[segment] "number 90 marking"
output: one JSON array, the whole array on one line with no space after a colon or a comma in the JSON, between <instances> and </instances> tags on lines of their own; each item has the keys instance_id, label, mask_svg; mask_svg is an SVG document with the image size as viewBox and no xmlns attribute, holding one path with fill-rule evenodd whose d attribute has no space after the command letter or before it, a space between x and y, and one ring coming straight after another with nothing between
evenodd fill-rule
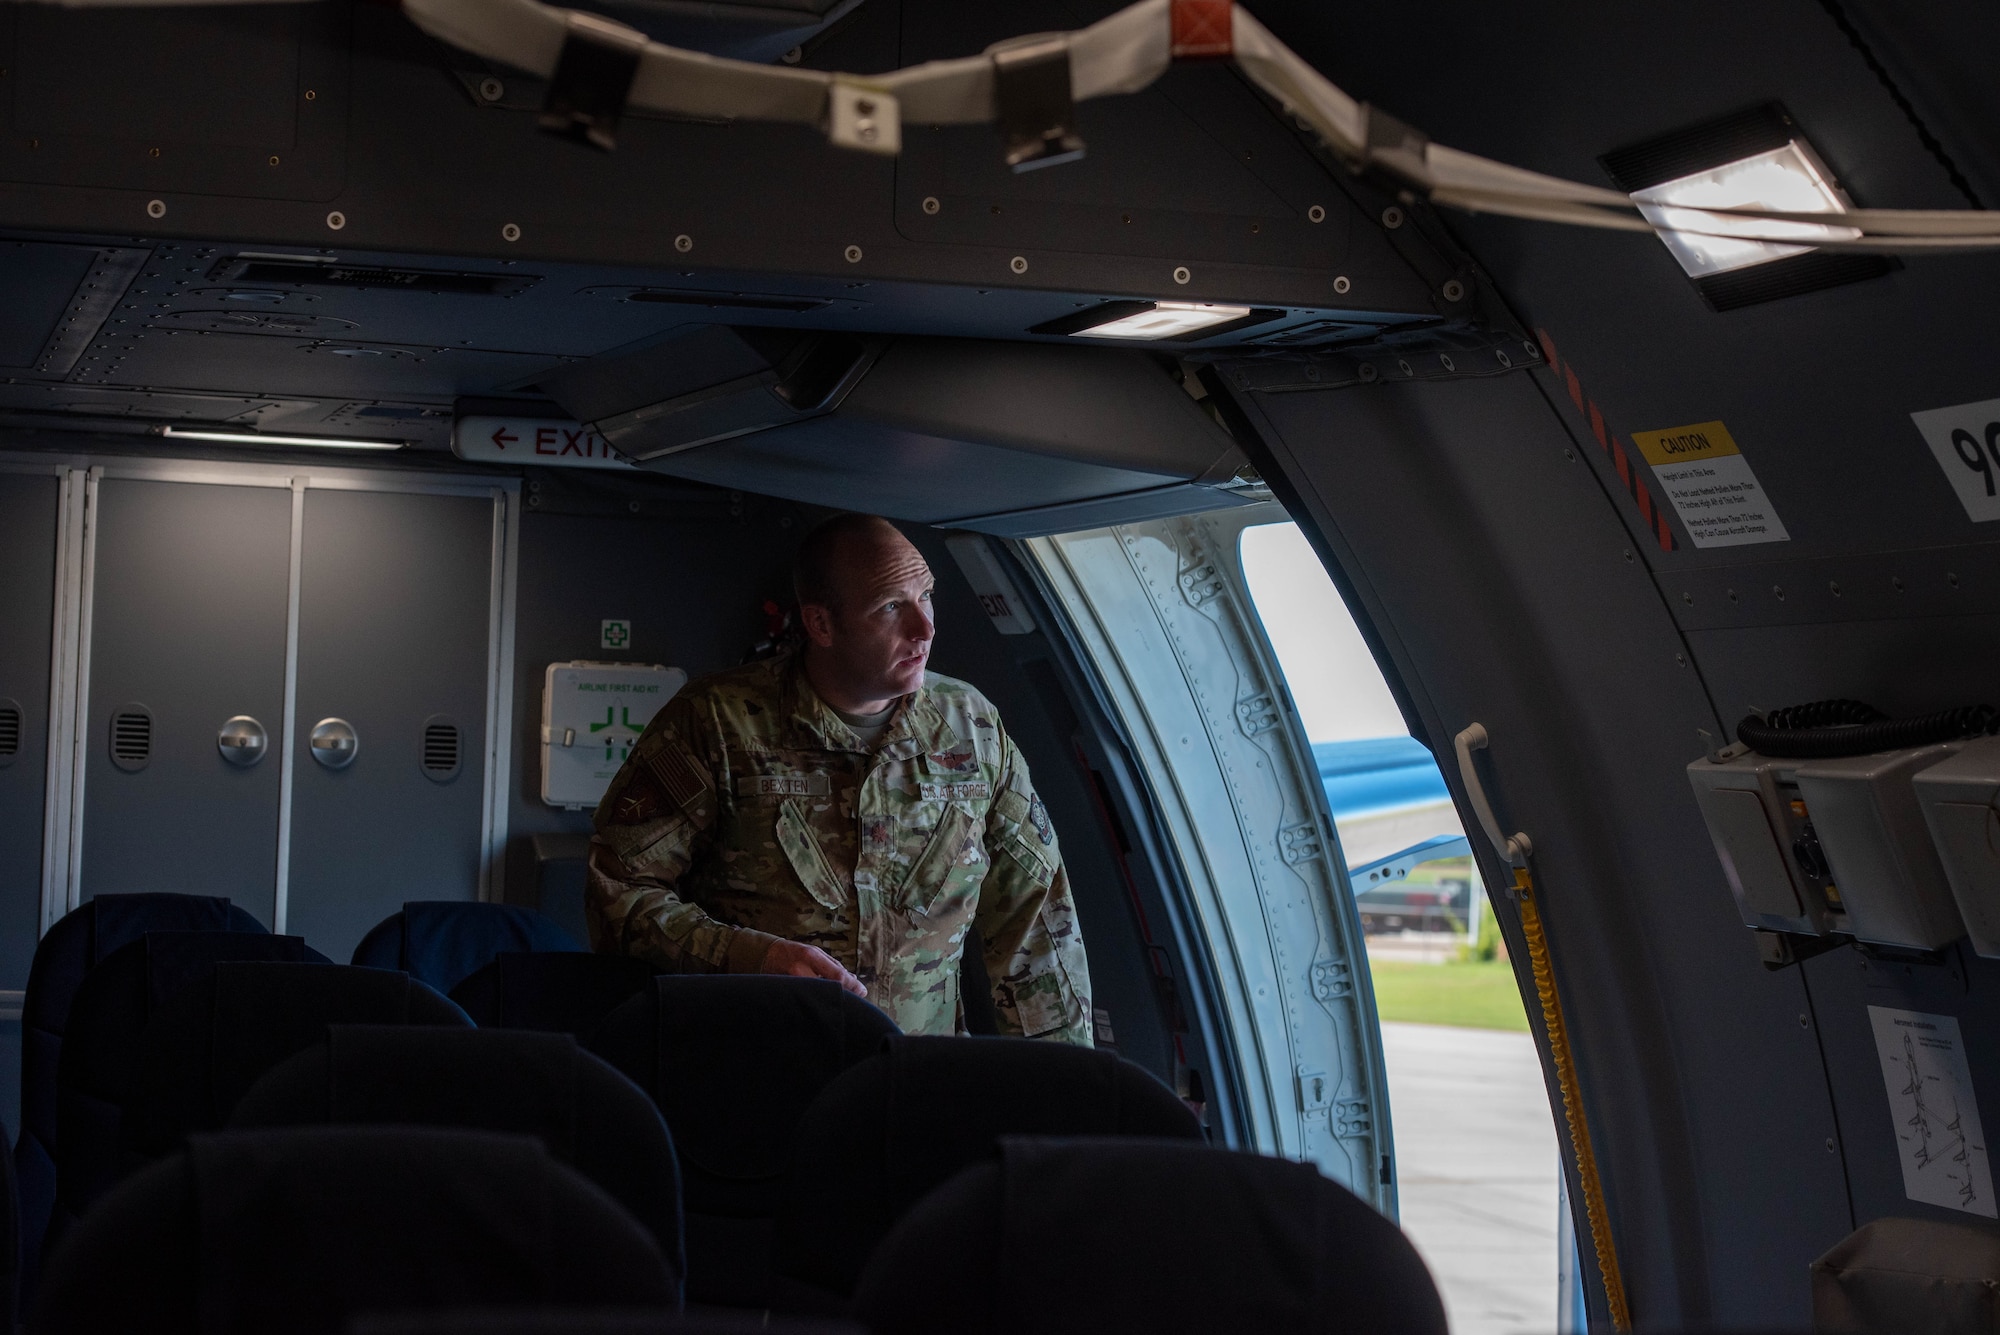
<instances>
[{"instance_id":1,"label":"number 90 marking","mask_svg":"<svg viewBox=\"0 0 2000 1335\"><path fill-rule=\"evenodd\" d=\"M1970 432L1962 428L1954 429L1951 436L1952 445L1958 456L1967 467L1983 476L1986 496L1996 496L1995 466L2000 463L2000 420L1986 425L1984 447Z\"/></svg>"}]
</instances>

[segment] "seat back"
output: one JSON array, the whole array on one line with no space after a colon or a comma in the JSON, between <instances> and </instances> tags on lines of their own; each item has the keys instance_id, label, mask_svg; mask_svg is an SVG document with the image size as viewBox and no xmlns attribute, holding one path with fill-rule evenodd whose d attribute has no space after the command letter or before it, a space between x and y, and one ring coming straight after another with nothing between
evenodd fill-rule
<instances>
[{"instance_id":1,"label":"seat back","mask_svg":"<svg viewBox=\"0 0 2000 1335\"><path fill-rule=\"evenodd\" d=\"M355 1313L469 1307L677 1309L676 1280L648 1233L596 1185L552 1157L534 1137L416 1127L321 1127L196 1136L185 1151L147 1167L105 1198L53 1257L30 1324L39 1335L126 1332L219 1335L339 1335Z\"/></svg>"},{"instance_id":2,"label":"seat back","mask_svg":"<svg viewBox=\"0 0 2000 1335\"><path fill-rule=\"evenodd\" d=\"M146 1029L158 1008L209 974L219 962L251 960L292 967L320 957L296 937L228 931L163 931L148 933L110 953L85 977L72 1006L57 1072L57 1171L53 1207L49 1219L49 1243L127 1169L122 1112L137 1073Z\"/></svg>"},{"instance_id":3,"label":"seat back","mask_svg":"<svg viewBox=\"0 0 2000 1335\"><path fill-rule=\"evenodd\" d=\"M372 928L356 947L350 963L357 966L403 971L441 992L447 992L502 952L581 952L585 948L556 923L533 910L517 906L465 901L414 901Z\"/></svg>"},{"instance_id":4,"label":"seat back","mask_svg":"<svg viewBox=\"0 0 2000 1335\"><path fill-rule=\"evenodd\" d=\"M1198 1122L1183 1102L1147 1071L1110 1053L1027 1039L900 1037L829 1084L801 1120L793 1144L795 1166L777 1214L773 1258L778 1273L839 1296L849 1294L875 1245L916 1201L964 1167L988 1158L1002 1135L1121 1136L1201 1140Z\"/></svg>"},{"instance_id":5,"label":"seat back","mask_svg":"<svg viewBox=\"0 0 2000 1335\"><path fill-rule=\"evenodd\" d=\"M227 1123L231 1129L328 1124L394 1124L460 1127L537 1136L549 1152L593 1180L650 1230L677 1277L684 1273L679 1175L672 1139L655 1106L643 1091L565 1034L407 1026L332 1025L323 1040L275 1065L238 1101Z\"/></svg>"},{"instance_id":6,"label":"seat back","mask_svg":"<svg viewBox=\"0 0 2000 1335\"><path fill-rule=\"evenodd\" d=\"M37 944L23 1001L20 1135L13 1151L20 1194L24 1276L31 1276L37 1267L40 1245L55 1199L55 1151L57 1143L57 1070L72 1005L86 975L102 960L148 931L225 931L263 934L263 924L225 898L158 893L96 896L57 921Z\"/></svg>"},{"instance_id":7,"label":"seat back","mask_svg":"<svg viewBox=\"0 0 2000 1335\"><path fill-rule=\"evenodd\" d=\"M221 1128L239 1100L266 1072L290 1056L325 1039L330 1025L440 1026L465 1030L473 1027L461 1009L429 987L404 973L326 964L223 963L158 1007L141 1036L142 1051L124 1107L123 1137L129 1161L136 1163L178 1151L190 1134Z\"/></svg>"},{"instance_id":8,"label":"seat back","mask_svg":"<svg viewBox=\"0 0 2000 1335\"><path fill-rule=\"evenodd\" d=\"M1145 1331L1152 1335L1203 1335L1227 1329L1293 1335L1364 1331L1374 1335L1446 1335L1442 1301L1420 1257L1396 1226L1365 1202L1308 1165L1259 1155L1156 1140L1045 1140L1009 1137L988 1161L963 1170L916 1205L883 1241L859 1282L853 1310L877 1335L984 1335L1032 1328L1039 1335L1095 1335L1107 1331Z\"/></svg>"},{"instance_id":9,"label":"seat back","mask_svg":"<svg viewBox=\"0 0 2000 1335\"><path fill-rule=\"evenodd\" d=\"M649 989L657 970L644 962L627 956L567 952L551 953L505 952L451 988L450 995L481 1028L525 1029L569 1033L587 1045L606 1016L632 997Z\"/></svg>"},{"instance_id":10,"label":"seat back","mask_svg":"<svg viewBox=\"0 0 2000 1335\"><path fill-rule=\"evenodd\" d=\"M898 1030L886 1015L828 981L771 976L663 976L605 1020L593 1049L653 1096L672 1131L681 1160L689 1256L689 1295L694 1302L751 1307L768 1306L771 1223L792 1167L791 1140L800 1118L829 1082L874 1052Z\"/></svg>"}]
</instances>

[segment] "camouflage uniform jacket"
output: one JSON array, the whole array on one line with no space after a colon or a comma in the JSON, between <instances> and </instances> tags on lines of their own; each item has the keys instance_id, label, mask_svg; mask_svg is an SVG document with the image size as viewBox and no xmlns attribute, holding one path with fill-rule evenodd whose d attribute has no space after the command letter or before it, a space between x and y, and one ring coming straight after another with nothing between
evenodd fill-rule
<instances>
[{"instance_id":1,"label":"camouflage uniform jacket","mask_svg":"<svg viewBox=\"0 0 2000 1335\"><path fill-rule=\"evenodd\" d=\"M654 717L596 809L586 904L594 949L635 955L681 972L755 972L774 937L812 944L826 951L867 985L869 998L909 1033L948 1034L960 1028L959 959L968 925L979 926L1002 1032L1091 1044L1088 968L1056 836L1022 759L990 702L965 683L934 674L901 703L872 752L814 692L794 656L782 656L714 674L687 686Z\"/></svg>"}]
</instances>

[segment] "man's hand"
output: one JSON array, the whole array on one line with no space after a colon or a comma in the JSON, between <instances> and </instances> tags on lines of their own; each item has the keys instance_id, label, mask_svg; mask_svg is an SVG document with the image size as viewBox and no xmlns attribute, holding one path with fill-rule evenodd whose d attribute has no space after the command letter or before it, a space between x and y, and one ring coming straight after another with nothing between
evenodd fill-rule
<instances>
[{"instance_id":1,"label":"man's hand","mask_svg":"<svg viewBox=\"0 0 2000 1335\"><path fill-rule=\"evenodd\" d=\"M774 941L765 954L760 967L760 973L812 978L823 978L838 982L845 990L859 997L867 997L867 990L861 982L825 952L816 947L780 938Z\"/></svg>"}]
</instances>

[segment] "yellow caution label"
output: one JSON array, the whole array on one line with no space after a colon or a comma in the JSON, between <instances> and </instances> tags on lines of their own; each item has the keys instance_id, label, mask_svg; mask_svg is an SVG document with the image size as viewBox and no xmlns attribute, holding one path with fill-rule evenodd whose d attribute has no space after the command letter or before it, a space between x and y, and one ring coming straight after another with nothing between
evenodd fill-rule
<instances>
[{"instance_id":1,"label":"yellow caution label","mask_svg":"<svg viewBox=\"0 0 2000 1335\"><path fill-rule=\"evenodd\" d=\"M1633 433L1631 438L1649 464L1656 468L1668 465L1741 454L1722 421L1704 423L1658 431Z\"/></svg>"}]
</instances>

